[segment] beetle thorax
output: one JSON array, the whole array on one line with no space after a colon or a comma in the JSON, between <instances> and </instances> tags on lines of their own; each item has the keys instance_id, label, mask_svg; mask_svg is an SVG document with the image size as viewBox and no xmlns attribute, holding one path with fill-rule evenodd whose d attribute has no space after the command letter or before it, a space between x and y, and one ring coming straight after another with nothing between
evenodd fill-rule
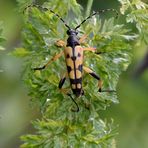
<instances>
[{"instance_id":1,"label":"beetle thorax","mask_svg":"<svg viewBox=\"0 0 148 148\"><path fill-rule=\"evenodd\" d=\"M73 46L80 45L79 42L78 37L75 35L70 35L67 40L67 46Z\"/></svg>"}]
</instances>

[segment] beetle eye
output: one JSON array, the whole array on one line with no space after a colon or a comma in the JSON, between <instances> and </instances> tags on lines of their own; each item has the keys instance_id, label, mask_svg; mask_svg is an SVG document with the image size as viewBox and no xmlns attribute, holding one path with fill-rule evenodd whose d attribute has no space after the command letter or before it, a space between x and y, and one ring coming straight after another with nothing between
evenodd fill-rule
<instances>
[{"instance_id":1,"label":"beetle eye","mask_svg":"<svg viewBox=\"0 0 148 148\"><path fill-rule=\"evenodd\" d=\"M68 29L66 33L68 34L66 35L70 35L70 31Z\"/></svg>"}]
</instances>

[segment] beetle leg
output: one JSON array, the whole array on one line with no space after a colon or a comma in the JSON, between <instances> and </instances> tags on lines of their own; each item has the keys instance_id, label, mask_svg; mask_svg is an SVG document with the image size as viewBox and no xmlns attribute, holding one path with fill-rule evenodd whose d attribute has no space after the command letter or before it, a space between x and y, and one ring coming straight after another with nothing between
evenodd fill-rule
<instances>
[{"instance_id":1,"label":"beetle leg","mask_svg":"<svg viewBox=\"0 0 148 148\"><path fill-rule=\"evenodd\" d=\"M79 112L79 110L80 110L78 105L74 98L72 97L70 93L66 94L70 97L76 106L76 109L70 109L74 112Z\"/></svg>"},{"instance_id":2,"label":"beetle leg","mask_svg":"<svg viewBox=\"0 0 148 148\"><path fill-rule=\"evenodd\" d=\"M83 67L84 71L87 73L88 73L96 79L98 80L99 93L100 92L102 91L102 82L99 76L89 68L84 66Z\"/></svg>"},{"instance_id":3,"label":"beetle leg","mask_svg":"<svg viewBox=\"0 0 148 148\"><path fill-rule=\"evenodd\" d=\"M96 48L92 47L87 47L83 48L83 51L90 51L95 52L96 50Z\"/></svg>"},{"instance_id":4,"label":"beetle leg","mask_svg":"<svg viewBox=\"0 0 148 148\"><path fill-rule=\"evenodd\" d=\"M84 66L83 67L84 71L88 73L96 79L98 80L98 86L99 90L97 91L102 92L117 92L114 90L102 90L102 82L99 76L93 71L89 68Z\"/></svg>"},{"instance_id":5,"label":"beetle leg","mask_svg":"<svg viewBox=\"0 0 148 148\"><path fill-rule=\"evenodd\" d=\"M66 46L66 43L64 41L60 40L59 40L57 41L56 41L55 45L58 47L62 47Z\"/></svg>"},{"instance_id":6,"label":"beetle leg","mask_svg":"<svg viewBox=\"0 0 148 148\"><path fill-rule=\"evenodd\" d=\"M77 108L78 109L72 111L78 112L79 110L79 106L78 105L71 95L68 91L70 90L66 88L63 89L62 86L63 86L65 81L68 76L68 73L67 73L65 74L64 74L59 83L59 87L60 91L69 96L75 104Z\"/></svg>"},{"instance_id":7,"label":"beetle leg","mask_svg":"<svg viewBox=\"0 0 148 148\"><path fill-rule=\"evenodd\" d=\"M83 35L79 40L79 42L80 44L84 42L87 37L87 35Z\"/></svg>"},{"instance_id":8,"label":"beetle leg","mask_svg":"<svg viewBox=\"0 0 148 148\"><path fill-rule=\"evenodd\" d=\"M64 94L67 95L69 94L70 88L61 88L59 91Z\"/></svg>"},{"instance_id":9,"label":"beetle leg","mask_svg":"<svg viewBox=\"0 0 148 148\"><path fill-rule=\"evenodd\" d=\"M103 52L99 51L101 52L96 52L96 48L92 47L85 47L84 49L83 47L83 51L91 51L95 53L96 54L100 54L105 53Z\"/></svg>"},{"instance_id":10,"label":"beetle leg","mask_svg":"<svg viewBox=\"0 0 148 148\"><path fill-rule=\"evenodd\" d=\"M53 57L53 58L48 61L48 63L41 67L37 68L33 68L33 70L42 70L46 68L47 66L59 58L63 55L63 51L61 52Z\"/></svg>"},{"instance_id":11,"label":"beetle leg","mask_svg":"<svg viewBox=\"0 0 148 148\"><path fill-rule=\"evenodd\" d=\"M68 73L65 73L62 77L59 83L59 89L61 89L64 84L65 81L68 76Z\"/></svg>"},{"instance_id":12,"label":"beetle leg","mask_svg":"<svg viewBox=\"0 0 148 148\"><path fill-rule=\"evenodd\" d=\"M61 92L65 93L63 94L68 94L69 88L62 88L64 84L67 77L68 77L68 73L65 73L62 77L59 83L59 86L58 86Z\"/></svg>"}]
</instances>

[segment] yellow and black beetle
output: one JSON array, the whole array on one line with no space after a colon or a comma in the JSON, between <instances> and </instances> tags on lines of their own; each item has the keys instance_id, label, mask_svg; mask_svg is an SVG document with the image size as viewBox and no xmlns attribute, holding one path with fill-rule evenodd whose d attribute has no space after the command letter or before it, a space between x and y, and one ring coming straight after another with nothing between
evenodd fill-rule
<instances>
[{"instance_id":1,"label":"yellow and black beetle","mask_svg":"<svg viewBox=\"0 0 148 148\"><path fill-rule=\"evenodd\" d=\"M52 58L47 64L42 67L38 68L34 68L34 70L41 70L47 67L50 63L54 61L60 57L64 54L65 58L66 65L67 67L67 71L61 79L59 83L59 89L63 89L62 88L67 76L69 78L72 91L75 96L78 97L84 94L84 92L82 88L82 74L83 70L87 73L88 73L96 79L98 80L98 91L101 92L102 92L101 86L102 88L102 82L99 76L89 68L84 66L83 65L83 51L88 50L96 53L97 54L99 54L102 52L97 53L96 52L95 51L96 48L91 47L87 48L83 48L80 44L86 39L86 35L82 36L83 37L79 39L77 29L87 20L93 16L107 11L114 11L118 16L118 12L114 9L110 9L100 10L97 12L92 13L92 14L82 21L78 26L73 29L71 29L61 17L51 9L43 8L41 6L35 5L31 5L46 11L49 11L57 16L64 24L68 29L67 32L68 38L66 44L65 42L61 40L57 41L56 45L60 47L64 47L64 51L63 51ZM67 93L67 95L69 95L76 105L77 107L77 113L79 110L79 108L76 102L72 97L71 94ZM105 90L108 91L112 91L110 90Z\"/></svg>"}]
</instances>

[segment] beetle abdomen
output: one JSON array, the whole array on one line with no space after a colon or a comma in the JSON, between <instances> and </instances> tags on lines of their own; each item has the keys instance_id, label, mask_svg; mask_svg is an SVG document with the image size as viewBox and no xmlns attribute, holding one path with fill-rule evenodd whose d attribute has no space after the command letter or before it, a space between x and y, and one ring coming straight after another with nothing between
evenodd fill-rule
<instances>
[{"instance_id":1,"label":"beetle abdomen","mask_svg":"<svg viewBox=\"0 0 148 148\"><path fill-rule=\"evenodd\" d=\"M66 62L68 75L70 80L71 87L73 92L76 96L80 96L82 92L82 76L83 64L82 66L83 62L83 50L81 46L76 46L72 47L68 46L70 47L66 47L64 51Z\"/></svg>"}]
</instances>

